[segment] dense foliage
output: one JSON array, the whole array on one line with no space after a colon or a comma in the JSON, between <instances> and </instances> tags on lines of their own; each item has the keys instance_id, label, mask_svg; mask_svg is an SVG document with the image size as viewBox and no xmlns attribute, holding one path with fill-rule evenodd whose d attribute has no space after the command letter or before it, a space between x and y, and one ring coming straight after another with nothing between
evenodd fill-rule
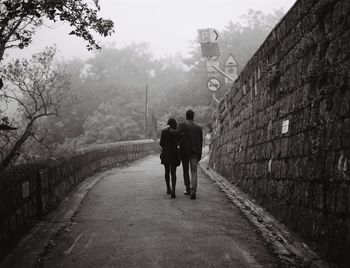
<instances>
[{"instance_id":1,"label":"dense foliage","mask_svg":"<svg viewBox=\"0 0 350 268\"><path fill-rule=\"evenodd\" d=\"M69 106L62 110L59 117L47 118L37 124L37 128L45 135L45 147L36 147L28 141L26 149L35 155L44 155L42 149L53 148L55 152L65 152L73 148L97 144L132 139L145 138L145 89L147 83L149 95L149 119L148 126L152 125L151 118L156 118L158 122L158 132L162 129L169 117L174 117L179 121L183 121L186 110L190 108L196 112L195 121L202 125L206 132L210 127L215 107L211 94L207 88L207 81L206 62L202 57L198 43L194 41L191 54L188 58L183 58L177 55L160 59L154 59L148 45L143 43L133 44L121 49L111 46L105 47L93 57L87 60L74 59L61 65L70 76L71 91L68 96L75 96L76 100L73 105ZM241 19L240 23L230 22L221 34L220 43L221 54L220 61L223 66L227 56L232 53L239 65L240 70L262 43L275 23L279 20L282 14L280 10L271 15L265 15L258 11L251 11ZM218 99L227 92L230 86L223 86L217 94Z\"/></svg>"},{"instance_id":2,"label":"dense foliage","mask_svg":"<svg viewBox=\"0 0 350 268\"><path fill-rule=\"evenodd\" d=\"M9 48L16 47L23 48L29 45L36 30L42 24L44 19L54 21L61 20L69 23L74 30L70 33L82 38L88 42L87 49L99 48L91 32L94 31L103 36L110 35L113 31L113 22L110 20L103 19L98 16L98 12L100 9L99 0L90 1L78 0L2 0L0 3L0 61L2 60L5 50Z\"/></svg>"}]
</instances>

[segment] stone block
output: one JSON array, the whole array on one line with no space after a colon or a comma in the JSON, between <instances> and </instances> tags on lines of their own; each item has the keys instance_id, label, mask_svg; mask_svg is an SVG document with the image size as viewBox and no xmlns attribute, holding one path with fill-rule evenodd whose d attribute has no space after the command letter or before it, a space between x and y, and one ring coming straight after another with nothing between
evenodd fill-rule
<instances>
[{"instance_id":1,"label":"stone block","mask_svg":"<svg viewBox=\"0 0 350 268\"><path fill-rule=\"evenodd\" d=\"M321 184L315 183L313 184L314 190L314 197L313 202L311 208L315 209L316 210L321 211L324 209L324 205L323 192L323 185Z\"/></svg>"},{"instance_id":2,"label":"stone block","mask_svg":"<svg viewBox=\"0 0 350 268\"><path fill-rule=\"evenodd\" d=\"M341 139L342 127L342 123L341 121L337 121L333 126L332 124L333 129L329 129L330 132L329 143L332 150L339 150L341 147Z\"/></svg>"},{"instance_id":3,"label":"stone block","mask_svg":"<svg viewBox=\"0 0 350 268\"><path fill-rule=\"evenodd\" d=\"M309 129L310 129L310 119L311 113L310 109L306 108L305 110L304 108L303 117L302 130L305 131Z\"/></svg>"},{"instance_id":4,"label":"stone block","mask_svg":"<svg viewBox=\"0 0 350 268\"><path fill-rule=\"evenodd\" d=\"M325 181L331 181L335 179L335 153L332 151L328 151L330 152L327 152L325 161L324 172L323 176Z\"/></svg>"},{"instance_id":5,"label":"stone block","mask_svg":"<svg viewBox=\"0 0 350 268\"><path fill-rule=\"evenodd\" d=\"M339 185L337 185L337 193L336 199L335 210L336 214L340 215L343 217L347 216L345 215L350 215L347 207L348 205L348 201L349 197L348 196L349 191L349 187L346 183L342 183Z\"/></svg>"},{"instance_id":6,"label":"stone block","mask_svg":"<svg viewBox=\"0 0 350 268\"><path fill-rule=\"evenodd\" d=\"M288 154L289 138L283 138L281 141L281 145L280 143L281 149L281 158L285 158L289 155Z\"/></svg>"},{"instance_id":7,"label":"stone block","mask_svg":"<svg viewBox=\"0 0 350 268\"><path fill-rule=\"evenodd\" d=\"M350 118L345 118L342 125L341 136L341 147L346 149L350 147Z\"/></svg>"},{"instance_id":8,"label":"stone block","mask_svg":"<svg viewBox=\"0 0 350 268\"><path fill-rule=\"evenodd\" d=\"M341 99L340 110L340 116L343 118L350 117L350 95L349 91L346 91L344 95L343 95Z\"/></svg>"},{"instance_id":9,"label":"stone block","mask_svg":"<svg viewBox=\"0 0 350 268\"><path fill-rule=\"evenodd\" d=\"M304 132L303 150L303 152L302 152L304 156L309 156L311 153L312 137L312 132L310 131L306 132Z\"/></svg>"}]
</instances>

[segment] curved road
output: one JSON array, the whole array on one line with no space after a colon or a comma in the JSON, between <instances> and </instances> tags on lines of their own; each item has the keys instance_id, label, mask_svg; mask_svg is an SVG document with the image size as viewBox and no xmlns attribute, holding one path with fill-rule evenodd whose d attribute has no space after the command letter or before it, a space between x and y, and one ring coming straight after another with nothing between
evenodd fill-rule
<instances>
[{"instance_id":1,"label":"curved road","mask_svg":"<svg viewBox=\"0 0 350 268\"><path fill-rule=\"evenodd\" d=\"M183 194L184 189L181 165L178 169L177 198L172 200L166 193L163 175L163 169L158 156L150 156L127 167L116 169L108 172L90 191L82 202L69 225L51 243L51 247L41 255L40 267L279 267L278 259L271 253L249 223L241 214L238 208L228 201L223 193L200 170L198 183L197 200L192 200Z\"/></svg>"}]
</instances>

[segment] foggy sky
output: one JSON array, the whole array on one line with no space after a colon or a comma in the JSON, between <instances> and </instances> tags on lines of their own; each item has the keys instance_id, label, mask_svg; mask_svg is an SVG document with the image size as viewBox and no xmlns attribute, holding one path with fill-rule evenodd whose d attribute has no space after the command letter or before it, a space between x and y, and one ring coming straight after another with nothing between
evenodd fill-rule
<instances>
[{"instance_id":1,"label":"foggy sky","mask_svg":"<svg viewBox=\"0 0 350 268\"><path fill-rule=\"evenodd\" d=\"M202 28L215 28L221 32L230 20L234 22L239 20L240 16L247 13L248 9L260 10L266 13L272 13L274 9L280 9L282 6L285 12L295 3L295 0L100 0L101 10L100 16L114 20L116 32L111 37L105 38L97 38L101 44L109 44L113 43L118 48L126 46L133 42L145 42L149 43L154 54L157 58L168 55L173 55L178 52L185 56L187 55L189 48L189 41L196 39L197 35L197 29ZM57 44L59 51L59 55L64 58L80 57L85 58L92 56L92 52L88 52L85 47L86 43L75 36L68 36L71 28L61 23L56 24L50 24L40 29L35 36L31 45L23 50L15 49L8 51L9 58L26 57L30 56L32 53L40 51L43 47Z\"/></svg>"}]
</instances>

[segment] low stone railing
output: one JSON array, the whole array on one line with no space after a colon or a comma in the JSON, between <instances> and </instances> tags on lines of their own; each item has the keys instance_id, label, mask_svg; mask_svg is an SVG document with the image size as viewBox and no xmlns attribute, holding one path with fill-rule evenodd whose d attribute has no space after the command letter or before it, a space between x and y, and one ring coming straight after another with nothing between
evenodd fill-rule
<instances>
[{"instance_id":1,"label":"low stone railing","mask_svg":"<svg viewBox=\"0 0 350 268\"><path fill-rule=\"evenodd\" d=\"M55 163L49 162L44 162L13 167L0 172L0 258L4 256L7 250L13 246L24 233L26 233L37 219L55 207L62 199L66 195L80 183L85 179L101 171L121 165L144 157L151 154L158 153L160 148L158 141L148 140L135 141L121 142L99 145L92 147L80 149L72 157Z\"/></svg>"}]
</instances>

